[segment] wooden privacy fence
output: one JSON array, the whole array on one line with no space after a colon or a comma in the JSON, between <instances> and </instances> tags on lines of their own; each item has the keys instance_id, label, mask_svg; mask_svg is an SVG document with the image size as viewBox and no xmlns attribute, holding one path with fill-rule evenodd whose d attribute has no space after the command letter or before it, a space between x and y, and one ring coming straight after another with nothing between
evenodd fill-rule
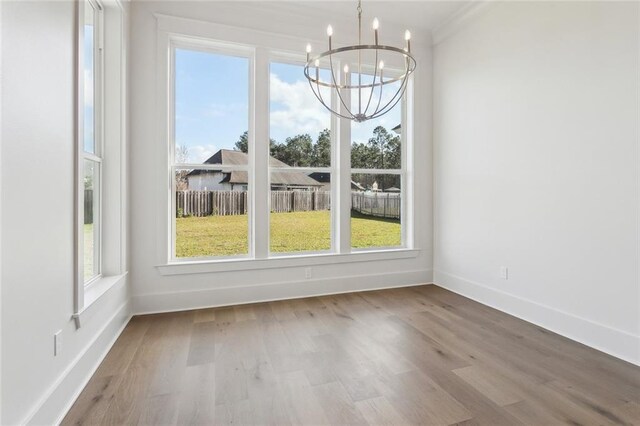
<instances>
[{"instance_id":1,"label":"wooden privacy fence","mask_svg":"<svg viewBox=\"0 0 640 426\"><path fill-rule=\"evenodd\" d=\"M246 214L248 206L247 191L193 191L176 191L176 212L177 216L197 216L220 215L237 215Z\"/></svg>"},{"instance_id":2,"label":"wooden privacy fence","mask_svg":"<svg viewBox=\"0 0 640 426\"><path fill-rule=\"evenodd\" d=\"M84 189L84 224L89 224L93 223L93 190L89 189Z\"/></svg>"},{"instance_id":3,"label":"wooden privacy fence","mask_svg":"<svg viewBox=\"0 0 640 426\"><path fill-rule=\"evenodd\" d=\"M271 191L271 212L292 212L303 211L326 210L330 209L330 191Z\"/></svg>"},{"instance_id":4,"label":"wooden privacy fence","mask_svg":"<svg viewBox=\"0 0 640 426\"><path fill-rule=\"evenodd\" d=\"M352 210L356 211L362 214L386 218L400 219L401 211L401 197L399 193L356 192L352 192L351 197Z\"/></svg>"},{"instance_id":5,"label":"wooden privacy fence","mask_svg":"<svg viewBox=\"0 0 640 426\"><path fill-rule=\"evenodd\" d=\"M246 214L248 204L247 191L189 191L176 191L176 216L236 215ZM326 191L271 191L271 208L273 212L285 212L325 210L330 210L330 192Z\"/></svg>"},{"instance_id":6,"label":"wooden privacy fence","mask_svg":"<svg viewBox=\"0 0 640 426\"><path fill-rule=\"evenodd\" d=\"M248 207L247 191L176 191L176 216L183 216L236 215L246 214ZM289 212L330 210L330 191L271 191L271 212ZM352 192L351 199L351 208L361 214L387 218L400 219L401 209L401 198L399 193L388 193ZM85 194L85 219L87 216L87 200L92 199Z\"/></svg>"}]
</instances>

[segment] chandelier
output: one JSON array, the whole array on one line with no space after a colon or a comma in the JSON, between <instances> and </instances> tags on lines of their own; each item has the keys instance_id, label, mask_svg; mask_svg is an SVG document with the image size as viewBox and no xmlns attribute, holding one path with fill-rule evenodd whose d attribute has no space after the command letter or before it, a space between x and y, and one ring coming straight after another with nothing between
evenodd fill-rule
<instances>
[{"instance_id":1,"label":"chandelier","mask_svg":"<svg viewBox=\"0 0 640 426\"><path fill-rule=\"evenodd\" d=\"M411 54L410 35L409 29L405 31L406 46L402 48L379 44L378 39L379 21L375 17L372 24L374 44L362 44L362 9L360 0L357 7L358 27L358 44L336 48L332 47L333 28L330 24L327 28L328 50L313 57L311 43L306 46L306 62L304 73L315 96L325 108L340 117L361 122L379 117L390 111L402 98L407 86L409 75L415 70L416 62ZM385 62L383 58L401 68L400 74L384 75ZM335 92L339 101L331 105L331 96L326 100L321 88L327 88ZM328 75L321 76L320 62L328 59L329 63ZM334 62L345 62L342 75L335 75ZM351 76L349 72L349 62L356 67ZM400 82L393 86L389 85Z\"/></svg>"}]
</instances>

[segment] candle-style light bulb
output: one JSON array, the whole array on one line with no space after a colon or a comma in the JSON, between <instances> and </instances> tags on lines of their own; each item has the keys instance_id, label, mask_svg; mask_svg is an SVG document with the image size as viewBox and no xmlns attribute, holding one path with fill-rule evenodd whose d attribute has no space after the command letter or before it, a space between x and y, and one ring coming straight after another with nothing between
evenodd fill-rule
<instances>
[{"instance_id":1,"label":"candle-style light bulb","mask_svg":"<svg viewBox=\"0 0 640 426\"><path fill-rule=\"evenodd\" d=\"M405 33L404 37L406 41L409 41L411 38L411 34L409 30L406 30Z\"/></svg>"},{"instance_id":2,"label":"candle-style light bulb","mask_svg":"<svg viewBox=\"0 0 640 426\"><path fill-rule=\"evenodd\" d=\"M312 47L310 43L309 42L306 46L306 52L309 53L312 51Z\"/></svg>"},{"instance_id":3,"label":"candle-style light bulb","mask_svg":"<svg viewBox=\"0 0 640 426\"><path fill-rule=\"evenodd\" d=\"M327 34L330 38L333 34L333 29L331 25L328 25L327 30Z\"/></svg>"},{"instance_id":4,"label":"candle-style light bulb","mask_svg":"<svg viewBox=\"0 0 640 426\"><path fill-rule=\"evenodd\" d=\"M379 68L381 71L384 67L384 61L380 60L382 61L379 61Z\"/></svg>"},{"instance_id":5,"label":"candle-style light bulb","mask_svg":"<svg viewBox=\"0 0 640 426\"><path fill-rule=\"evenodd\" d=\"M343 70L345 74L348 74L349 72L349 67L348 65L344 65L344 66Z\"/></svg>"},{"instance_id":6,"label":"candle-style light bulb","mask_svg":"<svg viewBox=\"0 0 640 426\"><path fill-rule=\"evenodd\" d=\"M377 46L378 42L378 34L379 22L377 18L374 18L373 22L372 23L372 27L374 31L374 37L375 43Z\"/></svg>"},{"instance_id":7,"label":"candle-style light bulb","mask_svg":"<svg viewBox=\"0 0 640 426\"><path fill-rule=\"evenodd\" d=\"M316 66L314 67L319 67L320 61L319 63L319 59L316 59L314 65Z\"/></svg>"}]
</instances>

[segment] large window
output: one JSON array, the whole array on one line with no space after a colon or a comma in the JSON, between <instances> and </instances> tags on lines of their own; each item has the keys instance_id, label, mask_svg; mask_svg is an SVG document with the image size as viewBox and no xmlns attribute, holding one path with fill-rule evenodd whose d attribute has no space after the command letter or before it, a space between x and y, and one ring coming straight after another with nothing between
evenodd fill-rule
<instances>
[{"instance_id":1,"label":"large window","mask_svg":"<svg viewBox=\"0 0 640 426\"><path fill-rule=\"evenodd\" d=\"M171 114L169 127L170 211L170 257L172 261L243 258L263 258L329 253L345 254L352 251L406 248L404 213L405 154L402 141L403 101L385 116L359 124L332 115L314 96L303 73L304 58L266 49L212 42L168 35L170 64L168 110ZM321 63L318 72L325 81L331 81L329 63ZM337 106L339 99L326 87L321 96ZM333 64L337 70L344 64Z\"/></svg>"},{"instance_id":2,"label":"large window","mask_svg":"<svg viewBox=\"0 0 640 426\"><path fill-rule=\"evenodd\" d=\"M174 257L181 258L247 256L250 251L249 215L250 211L249 194L251 187L249 176L249 61L247 57L223 53L213 50L177 47L173 50L174 62L174 121L173 132L174 144L172 168L173 172L174 220Z\"/></svg>"},{"instance_id":3,"label":"large window","mask_svg":"<svg viewBox=\"0 0 640 426\"><path fill-rule=\"evenodd\" d=\"M270 159L269 163L270 179L270 253L320 252L332 249L331 216L331 163L332 145L330 112L323 108L310 90L303 74L303 66L289 63L272 62L270 66ZM332 99L329 90L323 90L323 96L327 99ZM324 70L323 76L328 79L328 71Z\"/></svg>"},{"instance_id":4,"label":"large window","mask_svg":"<svg viewBox=\"0 0 640 426\"><path fill-rule=\"evenodd\" d=\"M119 2L108 0L99 3L93 0L76 1L78 17L76 29L77 47L75 54L77 59L76 98L75 184L75 235L76 239L75 260L76 271L74 283L74 317L79 327L83 311L110 288L123 280L127 269L126 238L127 167L125 163L126 153L126 118L127 114L124 88L126 84L126 54L123 41L125 27L124 10Z\"/></svg>"},{"instance_id":5,"label":"large window","mask_svg":"<svg viewBox=\"0 0 640 426\"><path fill-rule=\"evenodd\" d=\"M401 217L402 209L402 145L401 140L402 102L398 102L391 111L380 117L360 123L351 122L351 157L352 179L351 202L351 246L355 249L394 247L403 245ZM383 92L381 104L393 103L397 100L392 97L400 89L400 81L388 85ZM356 95L351 98L353 110L357 110L360 100ZM362 83L371 83L374 77L366 74L362 76ZM352 80L357 78L357 74L352 74ZM376 99L379 92L374 92Z\"/></svg>"},{"instance_id":6,"label":"large window","mask_svg":"<svg viewBox=\"0 0 640 426\"><path fill-rule=\"evenodd\" d=\"M98 2L86 0L81 4L83 23L81 32L82 62L82 99L81 128L79 141L81 156L79 167L81 168L79 198L82 208L80 213L82 228L82 234L78 243L82 248L82 255L80 259L83 272L83 280L86 286L101 275L101 238L102 210L101 206L102 194L101 178L102 174L103 105L102 100L103 91L102 80L103 69L102 42L103 38L102 29L102 8Z\"/></svg>"}]
</instances>

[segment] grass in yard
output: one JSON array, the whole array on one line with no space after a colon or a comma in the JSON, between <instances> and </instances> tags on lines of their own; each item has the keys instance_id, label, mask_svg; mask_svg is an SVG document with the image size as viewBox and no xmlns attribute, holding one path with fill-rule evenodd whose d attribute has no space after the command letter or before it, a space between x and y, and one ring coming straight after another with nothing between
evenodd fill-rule
<instances>
[{"instance_id":1,"label":"grass in yard","mask_svg":"<svg viewBox=\"0 0 640 426\"><path fill-rule=\"evenodd\" d=\"M351 215L351 240L353 248L390 247L401 246L401 225L399 220L393 219L381 218L364 215L352 210Z\"/></svg>"},{"instance_id":2,"label":"grass in yard","mask_svg":"<svg viewBox=\"0 0 640 426\"><path fill-rule=\"evenodd\" d=\"M270 221L270 251L280 253L306 251L325 251L331 249L330 211L310 211L308 212L271 213Z\"/></svg>"},{"instance_id":3,"label":"grass in yard","mask_svg":"<svg viewBox=\"0 0 640 426\"><path fill-rule=\"evenodd\" d=\"M176 218L176 257L217 256L243 255L248 253L248 219L245 214L235 216L215 216ZM311 212L271 213L271 252L318 251L330 249L330 211L312 211ZM351 212L352 244L354 248L381 247L399 246L401 242L400 222L396 220L375 218Z\"/></svg>"},{"instance_id":4,"label":"grass in yard","mask_svg":"<svg viewBox=\"0 0 640 426\"><path fill-rule=\"evenodd\" d=\"M248 254L248 215L217 216L216 215L201 217L176 218L176 257L223 256L244 255Z\"/></svg>"}]
</instances>

